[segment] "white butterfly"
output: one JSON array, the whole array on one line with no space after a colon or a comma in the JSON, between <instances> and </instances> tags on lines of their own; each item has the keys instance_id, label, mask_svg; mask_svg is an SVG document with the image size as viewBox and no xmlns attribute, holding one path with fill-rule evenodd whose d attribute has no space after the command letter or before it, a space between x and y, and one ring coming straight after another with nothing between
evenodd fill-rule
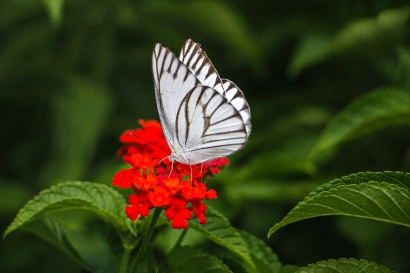
<instances>
[{"instance_id":1,"label":"white butterfly","mask_svg":"<svg viewBox=\"0 0 410 273\"><path fill-rule=\"evenodd\" d=\"M152 58L153 75L156 99L160 120L165 137L171 150L170 160L191 165L205 162L212 159L229 155L235 152L244 146L249 136L251 128L250 117L250 110L242 92L234 83L226 79L221 79L205 52L201 50L200 45L188 38L181 49L179 59L167 48L158 43L154 47Z\"/></svg>"}]
</instances>

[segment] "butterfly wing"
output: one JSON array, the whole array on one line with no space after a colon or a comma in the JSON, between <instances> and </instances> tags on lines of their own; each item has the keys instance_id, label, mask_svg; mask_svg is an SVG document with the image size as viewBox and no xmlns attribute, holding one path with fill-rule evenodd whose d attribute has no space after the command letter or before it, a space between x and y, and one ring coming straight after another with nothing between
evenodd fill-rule
<instances>
[{"instance_id":1,"label":"butterfly wing","mask_svg":"<svg viewBox=\"0 0 410 273\"><path fill-rule=\"evenodd\" d=\"M201 49L200 44L196 43L191 39L188 39L182 47L180 52L179 59L197 78L203 86L208 86L213 88L217 91L223 95L225 95L225 91L223 85L223 83L220 77L209 58L207 56L205 52Z\"/></svg>"},{"instance_id":2,"label":"butterfly wing","mask_svg":"<svg viewBox=\"0 0 410 273\"><path fill-rule=\"evenodd\" d=\"M251 118L249 105L248 104L245 98L243 93L234 83L229 80L225 79L222 79L223 85L225 92L225 96L228 102L230 102L240 114L241 116L246 129L247 134L248 138L251 130L251 125L250 118Z\"/></svg>"},{"instance_id":3,"label":"butterfly wing","mask_svg":"<svg viewBox=\"0 0 410 273\"><path fill-rule=\"evenodd\" d=\"M203 162L219 157L226 156L240 149L246 143L251 128L249 107L240 89L230 81L221 79L207 56L198 44L189 39L183 45L179 59L168 49L159 44L154 45L152 60L153 74L157 106L163 131L172 152L172 158L184 164L195 164Z\"/></svg>"},{"instance_id":4,"label":"butterfly wing","mask_svg":"<svg viewBox=\"0 0 410 273\"><path fill-rule=\"evenodd\" d=\"M246 142L248 137L245 124L243 122L241 114L236 109L227 99L216 90L210 87L204 86L196 86L185 97L180 106L177 117L177 133L178 142L184 150L177 159L179 161L195 164L207 161L215 158L229 155L243 147Z\"/></svg>"},{"instance_id":5,"label":"butterfly wing","mask_svg":"<svg viewBox=\"0 0 410 273\"><path fill-rule=\"evenodd\" d=\"M249 136L251 130L250 115L250 109L241 90L231 81L226 79L221 79L209 58L208 58L206 54L201 48L199 44L190 39L188 39L184 44L181 49L179 57L179 60L186 65L192 73L196 75L196 76L203 86L207 86L211 87L228 99L238 111L243 119L246 129L247 135Z\"/></svg>"},{"instance_id":6,"label":"butterfly wing","mask_svg":"<svg viewBox=\"0 0 410 273\"><path fill-rule=\"evenodd\" d=\"M182 63L178 59L169 49L164 47L160 44L155 44L152 56L152 63L154 84L157 106L161 124L165 137L171 150L176 153L175 147L177 131L176 120L178 110L182 102L186 95L192 88L200 83L193 73Z\"/></svg>"}]
</instances>

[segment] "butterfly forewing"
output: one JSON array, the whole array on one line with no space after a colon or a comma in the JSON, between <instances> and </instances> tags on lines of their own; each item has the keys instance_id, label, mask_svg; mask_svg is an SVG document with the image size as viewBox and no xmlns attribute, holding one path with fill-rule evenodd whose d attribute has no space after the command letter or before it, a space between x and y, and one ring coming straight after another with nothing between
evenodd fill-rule
<instances>
[{"instance_id":1,"label":"butterfly forewing","mask_svg":"<svg viewBox=\"0 0 410 273\"><path fill-rule=\"evenodd\" d=\"M202 85L211 87L227 98L240 113L246 126L246 130L249 137L251 128L250 119L250 111L248 105L242 92L233 82L225 79L221 79L209 58L207 56L198 43L196 43L190 39L188 39L181 48L179 60L187 66L196 76Z\"/></svg>"},{"instance_id":2,"label":"butterfly forewing","mask_svg":"<svg viewBox=\"0 0 410 273\"><path fill-rule=\"evenodd\" d=\"M196 43L189 38L184 44L181 49L179 57L179 60L186 65L191 72L196 75L197 79L201 82L201 85L206 86L212 87L217 91L224 95L224 89L222 81L220 77L209 58L207 56L198 43Z\"/></svg>"},{"instance_id":3,"label":"butterfly forewing","mask_svg":"<svg viewBox=\"0 0 410 273\"><path fill-rule=\"evenodd\" d=\"M161 124L163 128L164 134L171 149L174 150L174 148L176 137L176 119L178 110L183 99L193 86L195 86L200 83L195 76L186 68L168 48L164 48L159 44L155 44L152 60L153 68L153 73L157 106L160 117Z\"/></svg>"},{"instance_id":4,"label":"butterfly forewing","mask_svg":"<svg viewBox=\"0 0 410 273\"><path fill-rule=\"evenodd\" d=\"M245 125L246 130L248 137L249 135L251 130L250 113L250 109L246 100L242 92L234 83L229 80L225 79L222 79L223 84L227 100L231 103L240 114L242 118Z\"/></svg>"}]
</instances>

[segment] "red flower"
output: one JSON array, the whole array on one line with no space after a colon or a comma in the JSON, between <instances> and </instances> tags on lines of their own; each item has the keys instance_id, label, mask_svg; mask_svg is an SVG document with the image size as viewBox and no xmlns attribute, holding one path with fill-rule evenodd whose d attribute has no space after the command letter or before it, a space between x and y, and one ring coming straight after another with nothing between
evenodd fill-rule
<instances>
[{"instance_id":1,"label":"red flower","mask_svg":"<svg viewBox=\"0 0 410 273\"><path fill-rule=\"evenodd\" d=\"M158 183L158 179L155 175L151 174L149 174L145 176L138 173L133 178L134 185L138 190L142 190L146 191L154 188Z\"/></svg>"},{"instance_id":2,"label":"red flower","mask_svg":"<svg viewBox=\"0 0 410 273\"><path fill-rule=\"evenodd\" d=\"M125 169L127 170L122 170L115 174L112 183L113 186L117 186L120 188L128 188L132 185L133 181L134 173L133 169Z\"/></svg>"},{"instance_id":3,"label":"red flower","mask_svg":"<svg viewBox=\"0 0 410 273\"><path fill-rule=\"evenodd\" d=\"M173 228L179 229L188 227L188 221L192 216L197 217L201 224L206 224L205 214L206 206L201 200L205 199L217 198L216 191L212 189L207 191L206 185L201 181L205 175L211 176L219 172L220 168L228 164L228 160L224 158L218 158L202 164L188 166L178 162L171 162L168 158L171 153L162 131L160 124L156 121L149 121L139 120L143 128L125 131L120 137L120 141L124 143L123 147L118 150L117 155L122 157L124 161L132 166L130 169L122 170L115 174L111 185L121 188L132 188L137 194L131 194L128 201L130 205L125 208L127 216L133 221L147 216L153 207L165 207L165 213Z\"/></svg>"},{"instance_id":4,"label":"red flower","mask_svg":"<svg viewBox=\"0 0 410 273\"><path fill-rule=\"evenodd\" d=\"M170 204L172 199L171 197L172 195L170 190L164 185L157 185L153 190L148 193L148 196L152 204L156 207L161 207L166 206Z\"/></svg>"},{"instance_id":5,"label":"red flower","mask_svg":"<svg viewBox=\"0 0 410 273\"><path fill-rule=\"evenodd\" d=\"M137 220L139 215L141 215L141 217L146 217L149 213L149 209L153 207L153 206L150 202L146 192L141 191L140 195L132 194L130 196L128 201L131 206L127 206L125 207L125 211L128 217L132 220Z\"/></svg>"},{"instance_id":6,"label":"red flower","mask_svg":"<svg viewBox=\"0 0 410 273\"><path fill-rule=\"evenodd\" d=\"M192 209L194 213L194 214L198 219L200 223L200 224L204 225L206 223L206 219L204 215L204 214L206 210L206 204L202 203L201 204L201 199L198 198L196 199L191 200L192 205Z\"/></svg>"},{"instance_id":7,"label":"red flower","mask_svg":"<svg viewBox=\"0 0 410 273\"><path fill-rule=\"evenodd\" d=\"M186 206L188 202L185 200L177 198L174 198L171 203L170 206L165 211L166 216L168 220L172 219L171 226L176 229L188 228L188 222L187 222L191 217L191 212L190 210L186 208Z\"/></svg>"},{"instance_id":8,"label":"red flower","mask_svg":"<svg viewBox=\"0 0 410 273\"><path fill-rule=\"evenodd\" d=\"M139 153L135 153L131 155L132 165L135 167L143 169L144 173L147 169L151 169L158 164L159 160L152 160L152 157L149 155L143 155Z\"/></svg>"}]
</instances>

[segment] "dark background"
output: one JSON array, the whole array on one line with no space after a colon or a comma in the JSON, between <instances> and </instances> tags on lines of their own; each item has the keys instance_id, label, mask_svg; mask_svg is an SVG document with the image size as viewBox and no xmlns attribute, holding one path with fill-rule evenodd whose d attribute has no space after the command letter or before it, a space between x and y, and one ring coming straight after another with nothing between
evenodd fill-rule
<instances>
[{"instance_id":1,"label":"dark background","mask_svg":"<svg viewBox=\"0 0 410 273\"><path fill-rule=\"evenodd\" d=\"M221 76L235 82L243 91L250 105L252 116L252 132L245 148L229 158L232 163L207 185L218 190L219 199L209 203L229 218L234 227L245 230L265 240L278 255L283 264L291 263L301 266L332 258L363 258L402 272L410 272L409 252L410 238L408 230L403 227L371 221L344 217L317 218L292 224L276 232L270 239L266 239L268 229L283 218L290 209L318 186L335 178L362 171L410 171L410 129L405 127L390 128L349 141L320 159L312 160L309 155L327 121L356 97L378 87L397 86L410 92L406 63L410 63L409 38L410 11L403 1L376 0L372 1L242 1L208 1L50 0L1 0L0 5L0 201L1 226L4 231L21 207L42 190L61 181L82 180L109 185L115 172L125 166L114 155L119 146L118 137L124 130L137 128L139 119L158 119L155 102L151 71L151 54L154 43L160 42L178 54L183 43L188 37L201 44ZM33 235L16 231L0 243L0 272L85 272L63 253ZM204 244L212 254L213 246Z\"/></svg>"}]
</instances>

